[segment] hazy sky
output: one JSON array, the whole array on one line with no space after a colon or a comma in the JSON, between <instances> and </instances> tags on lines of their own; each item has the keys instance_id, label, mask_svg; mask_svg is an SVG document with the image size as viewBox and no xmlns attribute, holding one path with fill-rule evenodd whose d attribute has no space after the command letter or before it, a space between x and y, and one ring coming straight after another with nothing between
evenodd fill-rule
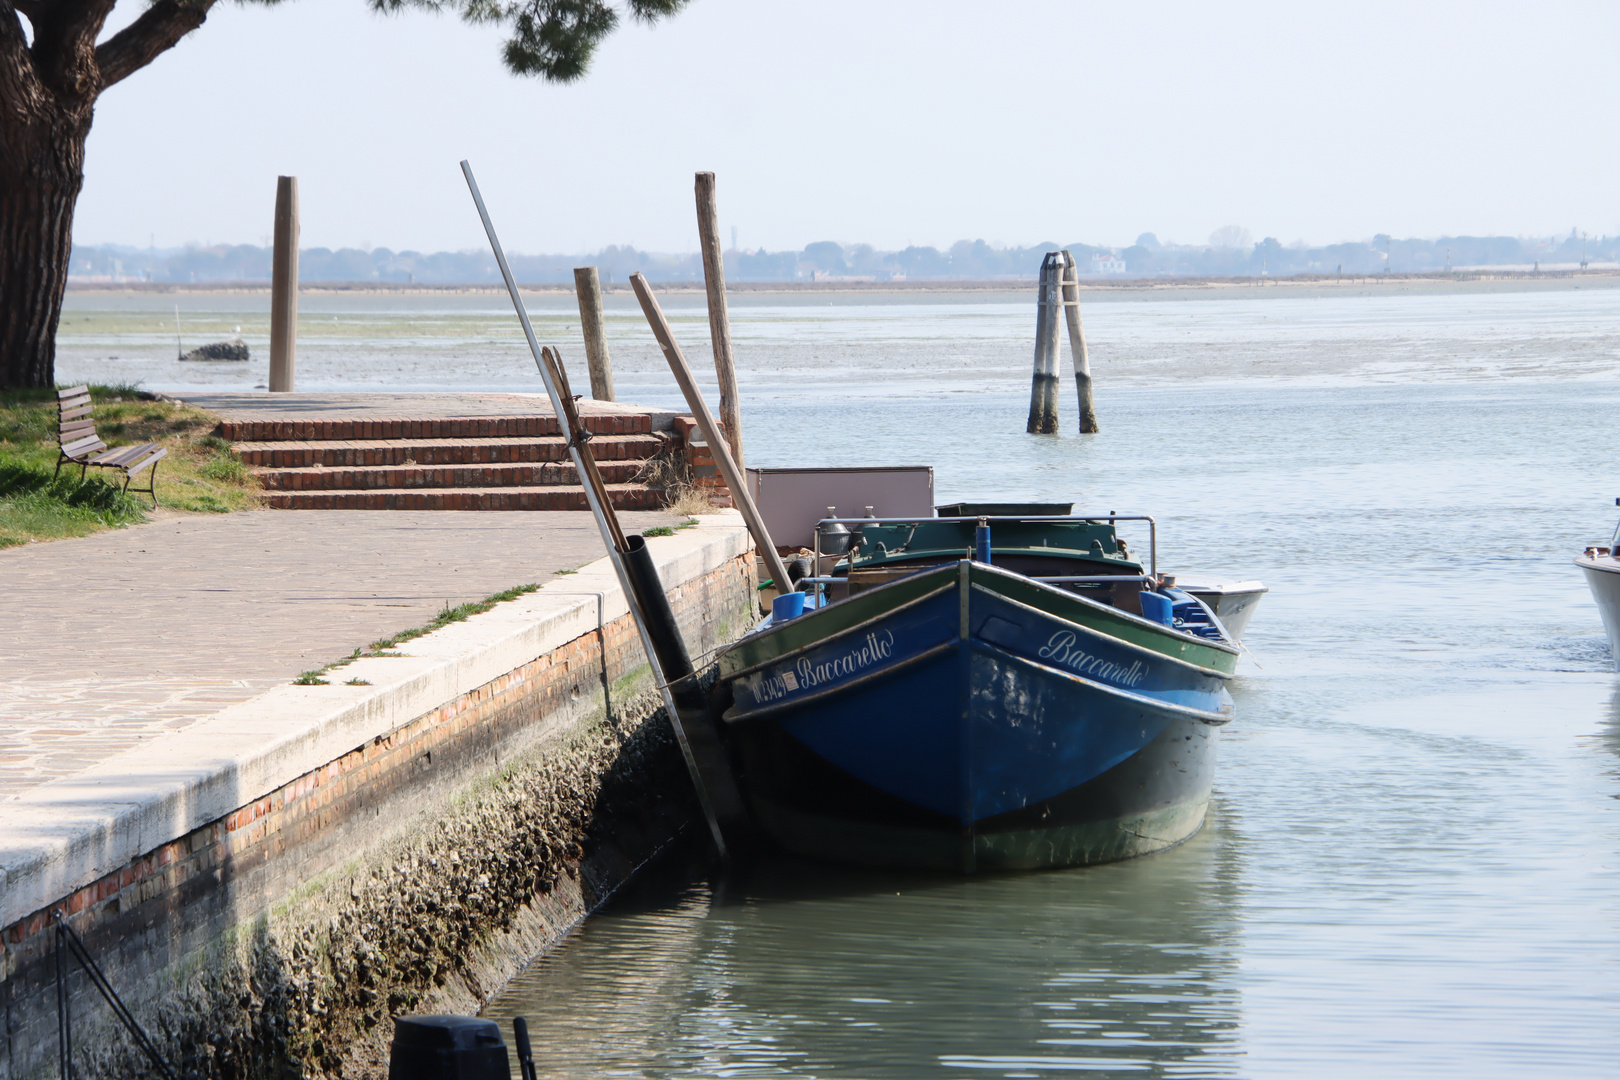
<instances>
[{"instance_id":1,"label":"hazy sky","mask_svg":"<svg viewBox=\"0 0 1620 1080\"><path fill-rule=\"evenodd\" d=\"M1150 229L1163 240L1200 243L1226 223L1293 243L1414 235L1620 232L1620 5L1613 3L1122 3L919 0L694 0L686 12L653 28L628 23L605 44L584 83L562 88L505 73L496 32L428 14L377 17L359 0L296 0L271 8L221 4L201 29L101 99L74 233L79 243L267 243L278 172L300 177L304 246L464 249L485 243L456 164L470 157L507 247L524 252L588 252L614 242L657 251L695 251L692 173L717 171L722 226L748 248L795 249L823 238L893 248L979 237L999 244L1083 241L1124 244ZM131 20L142 5L122 0L115 22Z\"/></svg>"}]
</instances>

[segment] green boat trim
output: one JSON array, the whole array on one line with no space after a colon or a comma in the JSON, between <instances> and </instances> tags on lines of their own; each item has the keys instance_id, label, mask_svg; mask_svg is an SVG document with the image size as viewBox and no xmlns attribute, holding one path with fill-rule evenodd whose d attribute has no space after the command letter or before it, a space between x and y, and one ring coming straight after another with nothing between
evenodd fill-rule
<instances>
[{"instance_id":1,"label":"green boat trim","mask_svg":"<svg viewBox=\"0 0 1620 1080\"><path fill-rule=\"evenodd\" d=\"M1077 594L989 565L968 562L966 582L1018 604L1113 637L1125 645L1226 680L1234 673L1240 653L1238 648L1192 635ZM962 588L961 561L919 570L910 576L866 589L787 622L741 639L718 656L720 678L729 680L798 653L857 632L871 622L925 600L948 588Z\"/></svg>"},{"instance_id":2,"label":"green boat trim","mask_svg":"<svg viewBox=\"0 0 1620 1080\"><path fill-rule=\"evenodd\" d=\"M957 571L954 563L926 571L864 591L828 606L807 611L806 615L741 639L717 656L721 678L731 679L741 672L852 630L860 624L922 599L944 587L955 587Z\"/></svg>"},{"instance_id":3,"label":"green boat trim","mask_svg":"<svg viewBox=\"0 0 1620 1080\"><path fill-rule=\"evenodd\" d=\"M890 615L906 610L956 586L955 581L942 584L919 595L892 606L883 606L870 617L821 636L816 636L804 644L779 652L773 652L763 659L746 666L734 668L723 664L721 670L725 678L732 678L748 674L764 666L791 658L812 648L837 641L841 638L859 633Z\"/></svg>"},{"instance_id":4,"label":"green boat trim","mask_svg":"<svg viewBox=\"0 0 1620 1080\"><path fill-rule=\"evenodd\" d=\"M1234 672L1241 652L1237 647L1186 633L1090 598L989 565L973 563L971 573L974 578L992 577L998 586L994 591L1007 599L1107 634L1131 645L1228 676Z\"/></svg>"}]
</instances>

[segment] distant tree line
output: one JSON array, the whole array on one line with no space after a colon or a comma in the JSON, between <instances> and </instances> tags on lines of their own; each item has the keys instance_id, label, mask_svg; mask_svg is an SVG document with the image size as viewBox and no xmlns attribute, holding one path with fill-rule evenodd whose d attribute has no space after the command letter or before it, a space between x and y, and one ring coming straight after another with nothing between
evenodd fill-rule
<instances>
[{"instance_id":1,"label":"distant tree line","mask_svg":"<svg viewBox=\"0 0 1620 1080\"><path fill-rule=\"evenodd\" d=\"M1245 230L1227 226L1202 245L1162 244L1149 232L1124 249L1079 243L997 247L980 240L958 242L945 249L912 246L899 251L878 251L870 245L821 241L798 251L735 250L725 253L727 279L735 282L950 280L1024 280L1036 277L1044 253L1064 246L1073 252L1082 272L1134 276L1232 276L1440 272L1460 267L1620 261L1620 237L1450 237L1396 240L1382 234L1369 241L1320 246L1284 245L1270 236L1253 244ZM171 250L102 245L73 248L69 279L169 283L264 282L271 278L271 248L246 245L189 246ZM311 283L484 284L501 280L488 251L436 252L311 248L300 251L300 279ZM624 283L637 271L658 282L702 281L702 267L698 254L654 254L627 246L610 246L592 254L510 256L515 275L526 284L571 284L573 266L596 265L605 284Z\"/></svg>"}]
</instances>

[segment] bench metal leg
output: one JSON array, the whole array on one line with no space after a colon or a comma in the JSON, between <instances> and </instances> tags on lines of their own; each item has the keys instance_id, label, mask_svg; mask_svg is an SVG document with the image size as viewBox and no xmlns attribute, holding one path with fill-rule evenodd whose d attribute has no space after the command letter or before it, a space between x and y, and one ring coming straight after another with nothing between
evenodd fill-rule
<instances>
[{"instance_id":1,"label":"bench metal leg","mask_svg":"<svg viewBox=\"0 0 1620 1080\"><path fill-rule=\"evenodd\" d=\"M151 497L154 510L158 508L158 501L155 494L155 476L160 462L155 462L150 466L149 479L149 486L145 489L134 489L136 494L145 493ZM123 490L128 494L133 477L126 469L126 478Z\"/></svg>"}]
</instances>

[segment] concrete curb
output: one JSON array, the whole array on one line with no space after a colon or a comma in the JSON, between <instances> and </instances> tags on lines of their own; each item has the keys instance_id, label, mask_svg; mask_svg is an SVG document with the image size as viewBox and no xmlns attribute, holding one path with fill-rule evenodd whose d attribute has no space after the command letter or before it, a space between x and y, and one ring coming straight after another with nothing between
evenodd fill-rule
<instances>
[{"instance_id":1,"label":"concrete curb","mask_svg":"<svg viewBox=\"0 0 1620 1080\"><path fill-rule=\"evenodd\" d=\"M0 928L11 925L148 852L228 814L234 810L597 628L597 591L603 594L602 620L607 624L629 611L609 561L605 557L528 595L399 646L400 657L358 660L336 671L330 686L283 685L229 707L185 731L153 738L75 776L40 785L6 807L0 826ZM700 525L648 542L666 586L673 587L712 572L752 548L737 512L724 511L702 517ZM352 677L373 685L343 686Z\"/></svg>"}]
</instances>

